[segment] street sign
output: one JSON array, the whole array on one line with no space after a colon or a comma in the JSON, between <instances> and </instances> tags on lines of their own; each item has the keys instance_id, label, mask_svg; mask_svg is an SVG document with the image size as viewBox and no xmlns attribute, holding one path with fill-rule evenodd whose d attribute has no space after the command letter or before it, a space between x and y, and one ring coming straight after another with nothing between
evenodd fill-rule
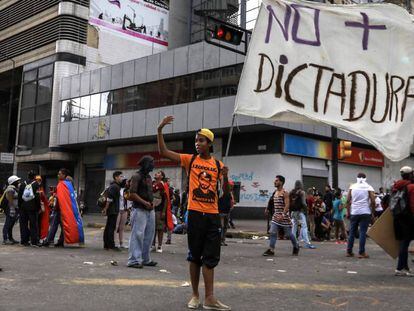
<instances>
[{"instance_id":1,"label":"street sign","mask_svg":"<svg viewBox=\"0 0 414 311\"><path fill-rule=\"evenodd\" d=\"M12 153L0 153L0 163L9 164L13 164L14 162L14 154Z\"/></svg>"}]
</instances>

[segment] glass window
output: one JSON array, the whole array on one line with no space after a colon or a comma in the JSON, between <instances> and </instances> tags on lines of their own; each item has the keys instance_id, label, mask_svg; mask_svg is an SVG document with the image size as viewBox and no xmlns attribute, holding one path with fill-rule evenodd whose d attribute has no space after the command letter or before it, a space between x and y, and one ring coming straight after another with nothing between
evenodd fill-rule
<instances>
[{"instance_id":1,"label":"glass window","mask_svg":"<svg viewBox=\"0 0 414 311\"><path fill-rule=\"evenodd\" d=\"M90 108L90 96L85 96L80 99L80 111L79 118L81 119L85 119L89 118Z\"/></svg>"},{"instance_id":2,"label":"glass window","mask_svg":"<svg viewBox=\"0 0 414 311\"><path fill-rule=\"evenodd\" d=\"M123 88L118 90L111 91L113 100L111 102L112 109L111 110L111 114L117 114L122 113L126 110L125 109L123 98L124 92Z\"/></svg>"},{"instance_id":3,"label":"glass window","mask_svg":"<svg viewBox=\"0 0 414 311\"><path fill-rule=\"evenodd\" d=\"M100 115L100 106L101 98L100 94L93 94L95 95L91 95L90 110L90 118L97 117Z\"/></svg>"},{"instance_id":4,"label":"glass window","mask_svg":"<svg viewBox=\"0 0 414 311\"><path fill-rule=\"evenodd\" d=\"M138 85L136 89L136 99L137 97L136 106L136 110L141 110L146 109L147 95L147 89L146 85Z\"/></svg>"},{"instance_id":5,"label":"glass window","mask_svg":"<svg viewBox=\"0 0 414 311\"><path fill-rule=\"evenodd\" d=\"M28 71L24 73L24 82L26 82L36 80L37 76L37 69L33 69L35 70Z\"/></svg>"},{"instance_id":6,"label":"glass window","mask_svg":"<svg viewBox=\"0 0 414 311\"><path fill-rule=\"evenodd\" d=\"M52 99L52 78L46 78L48 79L44 79L38 80L38 84L37 101L37 105L42 105L47 103L51 103Z\"/></svg>"},{"instance_id":7,"label":"glass window","mask_svg":"<svg viewBox=\"0 0 414 311\"><path fill-rule=\"evenodd\" d=\"M50 120L40 123L42 124L42 131L40 145L46 147L49 145L50 126Z\"/></svg>"},{"instance_id":8,"label":"glass window","mask_svg":"<svg viewBox=\"0 0 414 311\"><path fill-rule=\"evenodd\" d=\"M20 126L19 145L30 147L34 146L33 145L33 136L34 124L26 124L28 125L24 125Z\"/></svg>"},{"instance_id":9,"label":"glass window","mask_svg":"<svg viewBox=\"0 0 414 311\"><path fill-rule=\"evenodd\" d=\"M47 105L44 105L36 107L35 120L38 121L42 121L46 120L50 118L51 111L51 107L50 104L45 104Z\"/></svg>"},{"instance_id":10,"label":"glass window","mask_svg":"<svg viewBox=\"0 0 414 311\"><path fill-rule=\"evenodd\" d=\"M110 99L111 97L109 92L106 92L101 94L101 98L100 113L99 115L102 116L110 115Z\"/></svg>"},{"instance_id":11,"label":"glass window","mask_svg":"<svg viewBox=\"0 0 414 311\"><path fill-rule=\"evenodd\" d=\"M27 107L31 107L35 105L36 98L36 94L37 82L35 81L28 83L23 86L23 91L22 98L23 96L22 103L22 109Z\"/></svg>"},{"instance_id":12,"label":"glass window","mask_svg":"<svg viewBox=\"0 0 414 311\"><path fill-rule=\"evenodd\" d=\"M40 122L34 124L34 140L33 145L38 147L41 146L41 142L42 128L42 123Z\"/></svg>"},{"instance_id":13,"label":"glass window","mask_svg":"<svg viewBox=\"0 0 414 311\"><path fill-rule=\"evenodd\" d=\"M62 101L61 116L61 122L67 122L72 120L72 117L71 100L64 100L66 101Z\"/></svg>"},{"instance_id":14,"label":"glass window","mask_svg":"<svg viewBox=\"0 0 414 311\"><path fill-rule=\"evenodd\" d=\"M25 109L21 111L21 122L22 124L32 122L34 121L35 113L35 109L33 108L28 108L30 109Z\"/></svg>"},{"instance_id":15,"label":"glass window","mask_svg":"<svg viewBox=\"0 0 414 311\"><path fill-rule=\"evenodd\" d=\"M71 116L71 120L79 120L80 118L80 98L75 98L70 100L69 101L68 105L69 107Z\"/></svg>"},{"instance_id":16,"label":"glass window","mask_svg":"<svg viewBox=\"0 0 414 311\"><path fill-rule=\"evenodd\" d=\"M53 64L51 64L39 68L39 78L43 78L48 76L52 76L53 74Z\"/></svg>"}]
</instances>

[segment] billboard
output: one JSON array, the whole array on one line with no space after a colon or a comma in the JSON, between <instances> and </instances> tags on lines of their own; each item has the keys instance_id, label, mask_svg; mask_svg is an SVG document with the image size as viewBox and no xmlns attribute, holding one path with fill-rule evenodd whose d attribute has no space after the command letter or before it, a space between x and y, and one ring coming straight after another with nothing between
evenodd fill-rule
<instances>
[{"instance_id":1,"label":"billboard","mask_svg":"<svg viewBox=\"0 0 414 311\"><path fill-rule=\"evenodd\" d=\"M169 7L169 0L91 0L89 22L93 25L99 26L109 31L114 32L129 39L148 45L156 44L168 48L168 29Z\"/></svg>"}]
</instances>

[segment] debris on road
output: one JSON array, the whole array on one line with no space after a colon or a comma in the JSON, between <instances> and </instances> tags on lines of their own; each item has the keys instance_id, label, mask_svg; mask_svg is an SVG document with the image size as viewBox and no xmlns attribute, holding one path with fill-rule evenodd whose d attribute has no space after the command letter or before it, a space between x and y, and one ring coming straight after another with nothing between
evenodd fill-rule
<instances>
[{"instance_id":1,"label":"debris on road","mask_svg":"<svg viewBox=\"0 0 414 311\"><path fill-rule=\"evenodd\" d=\"M85 265L91 265L95 264L92 262L86 261L82 263Z\"/></svg>"}]
</instances>

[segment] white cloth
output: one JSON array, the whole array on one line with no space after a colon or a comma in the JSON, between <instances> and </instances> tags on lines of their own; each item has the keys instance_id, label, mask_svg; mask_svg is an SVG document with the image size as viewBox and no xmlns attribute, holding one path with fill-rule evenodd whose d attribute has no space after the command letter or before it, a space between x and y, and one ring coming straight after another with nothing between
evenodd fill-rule
<instances>
[{"instance_id":1,"label":"white cloth","mask_svg":"<svg viewBox=\"0 0 414 311\"><path fill-rule=\"evenodd\" d=\"M370 191L374 192L374 188L367 183L365 178L357 178L357 183L353 184L350 188L352 200L351 203L351 215L358 215L371 214L370 203L369 193Z\"/></svg>"},{"instance_id":2,"label":"white cloth","mask_svg":"<svg viewBox=\"0 0 414 311\"><path fill-rule=\"evenodd\" d=\"M383 211L383 209L381 203L381 199L378 195L375 200L375 211L379 212Z\"/></svg>"}]
</instances>

